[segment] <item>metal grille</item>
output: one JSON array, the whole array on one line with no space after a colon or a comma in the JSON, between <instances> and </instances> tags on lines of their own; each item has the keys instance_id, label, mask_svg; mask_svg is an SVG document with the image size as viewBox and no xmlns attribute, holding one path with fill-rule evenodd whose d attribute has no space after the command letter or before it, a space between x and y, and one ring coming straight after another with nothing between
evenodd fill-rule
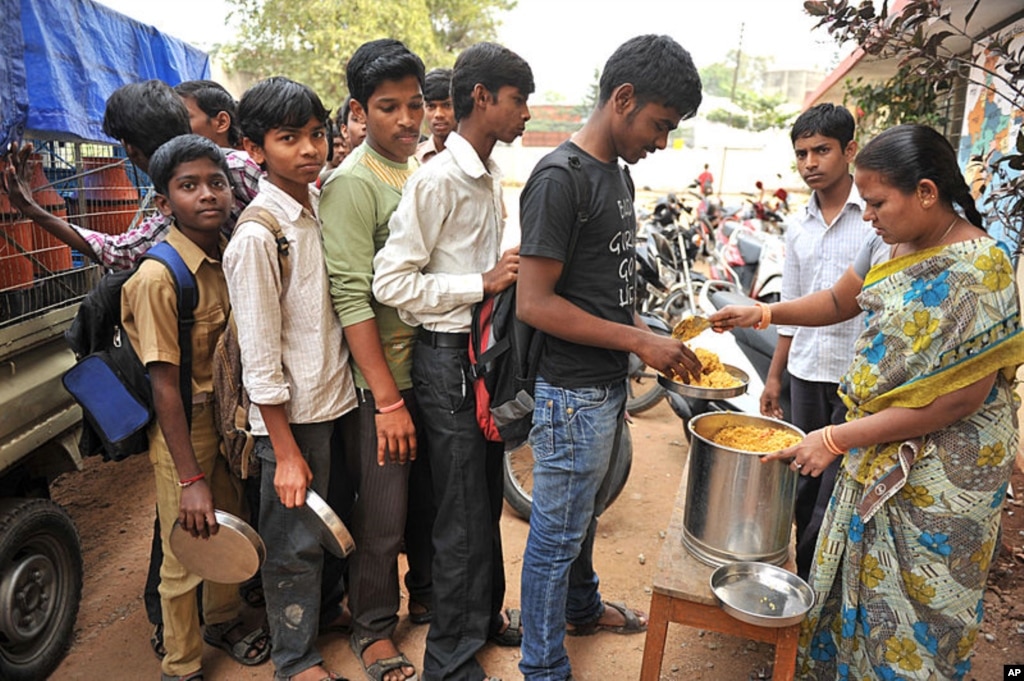
<instances>
[{"instance_id":1,"label":"metal grille","mask_svg":"<svg viewBox=\"0 0 1024 681\"><path fill-rule=\"evenodd\" d=\"M112 145L71 142L35 142L36 156L31 163L33 198L48 212L75 225L113 234L133 228L145 214L142 207L148 203L152 193L150 179L126 160L123 149ZM34 223L21 217L10 205L5 195L0 194L0 328L40 315L49 310L78 303L103 275L103 269L86 256L72 249Z\"/></svg>"}]
</instances>

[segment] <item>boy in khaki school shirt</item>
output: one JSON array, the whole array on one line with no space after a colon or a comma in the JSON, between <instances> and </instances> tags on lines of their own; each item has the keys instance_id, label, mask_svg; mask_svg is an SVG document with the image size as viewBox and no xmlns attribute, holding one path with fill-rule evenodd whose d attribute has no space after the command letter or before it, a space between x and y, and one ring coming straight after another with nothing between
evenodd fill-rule
<instances>
[{"instance_id":1,"label":"boy in khaki school shirt","mask_svg":"<svg viewBox=\"0 0 1024 681\"><path fill-rule=\"evenodd\" d=\"M225 243L220 231L230 213L232 197L224 155L214 143L196 135L184 135L167 142L154 153L148 170L158 192L157 205L165 215L174 215L175 223L167 238L196 278L199 293L192 336L192 404L184 405L179 382L180 358L176 288L171 273L162 263L146 260L122 288L122 319L126 334L151 376L156 422L150 429L150 459L154 467L158 509L164 553L160 589L166 653L162 661L162 679L202 677L202 641L229 651L238 662L249 665L263 663L269 655L269 634L260 627L248 633L238 616L240 601L237 585L206 583L204 593L205 634L201 635L195 592L202 579L182 566L167 544L176 519L194 535L205 536L218 532L214 506L238 515L242 508L239 480L233 477L220 453L211 400L213 346L225 326L229 307L225 278L219 262ZM185 408L191 409L191 430Z\"/></svg>"}]
</instances>

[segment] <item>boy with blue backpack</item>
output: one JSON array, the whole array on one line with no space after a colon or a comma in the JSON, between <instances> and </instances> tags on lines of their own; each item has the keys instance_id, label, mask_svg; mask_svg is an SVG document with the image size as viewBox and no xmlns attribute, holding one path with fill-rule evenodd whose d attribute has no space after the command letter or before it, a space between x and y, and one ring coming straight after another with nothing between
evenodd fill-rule
<instances>
[{"instance_id":1,"label":"boy with blue backpack","mask_svg":"<svg viewBox=\"0 0 1024 681\"><path fill-rule=\"evenodd\" d=\"M202 608L207 628L201 637L195 592L202 579L186 570L169 549L170 532L176 520L194 536L208 536L218 531L215 507L238 515L242 510L239 480L232 475L220 453L212 403L214 343L224 329L229 309L227 287L220 261L226 242L220 231L230 215L232 197L224 155L213 142L195 135L182 135L161 146L151 157L148 170L158 194L156 202L161 213L175 220L166 240L194 278L197 296L190 350L182 348L178 333L179 299L175 274L161 262L146 258L122 287L122 326L150 377L156 419L149 432L149 456L154 468L163 550L160 591L164 622L164 641L167 652L162 661L162 679L202 679L201 660L203 640L229 651L242 664L260 664L269 656L269 636L262 628L246 633L238 615L241 602L236 585L205 583ZM190 364L190 377L182 380L181 364Z\"/></svg>"}]
</instances>

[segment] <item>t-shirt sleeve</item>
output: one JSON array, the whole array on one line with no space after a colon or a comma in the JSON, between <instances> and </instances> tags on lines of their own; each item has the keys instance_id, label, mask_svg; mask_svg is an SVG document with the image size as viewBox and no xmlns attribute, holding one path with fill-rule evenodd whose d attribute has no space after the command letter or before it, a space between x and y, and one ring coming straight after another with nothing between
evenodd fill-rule
<instances>
[{"instance_id":1,"label":"t-shirt sleeve","mask_svg":"<svg viewBox=\"0 0 1024 681\"><path fill-rule=\"evenodd\" d=\"M568 169L554 167L540 171L529 179L520 196L520 220L522 232L520 254L524 256L546 257L565 263L572 229L576 218L575 200Z\"/></svg>"}]
</instances>

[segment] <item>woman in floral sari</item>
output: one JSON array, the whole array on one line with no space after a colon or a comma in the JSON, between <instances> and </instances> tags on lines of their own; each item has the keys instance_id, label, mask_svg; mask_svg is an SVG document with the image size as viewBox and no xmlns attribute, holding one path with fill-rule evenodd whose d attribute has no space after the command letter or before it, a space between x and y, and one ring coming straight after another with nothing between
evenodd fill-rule
<instances>
[{"instance_id":1,"label":"woman in floral sari","mask_svg":"<svg viewBox=\"0 0 1024 681\"><path fill-rule=\"evenodd\" d=\"M803 474L819 475L836 455L846 459L824 522L811 575L816 601L802 627L797 677L809 679L964 679L982 616L984 587L997 539L1000 513L1018 443L1014 373L1024 357L1024 340L1012 266L1006 249L986 235L949 143L925 126L899 126L883 133L866 145L855 160L855 181L865 202L864 217L891 248L890 260L869 269L863 256L832 289L773 306L728 307L711 317L716 329L777 323L810 326L828 325L866 311L866 325L839 393L849 408L848 422L810 433L799 445L763 458L788 461Z\"/></svg>"}]
</instances>

